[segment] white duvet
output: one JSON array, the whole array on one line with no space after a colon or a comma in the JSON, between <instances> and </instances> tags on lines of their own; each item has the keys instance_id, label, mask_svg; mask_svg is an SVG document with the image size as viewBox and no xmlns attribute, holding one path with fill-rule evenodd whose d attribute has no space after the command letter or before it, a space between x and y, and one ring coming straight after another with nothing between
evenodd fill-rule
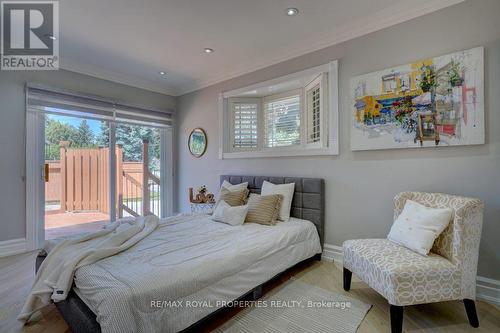
<instances>
[{"instance_id":1,"label":"white duvet","mask_svg":"<svg viewBox=\"0 0 500 333\"><path fill-rule=\"evenodd\" d=\"M96 315L103 332L172 332L184 329L224 305L219 301L231 301L289 267L322 251L316 229L311 222L292 218L287 222L281 222L274 226L266 226L255 224L245 224L241 226L231 226L213 221L207 216L181 216L162 220L154 232L126 251L78 269L75 274L75 291Z\"/></svg>"},{"instance_id":2,"label":"white duvet","mask_svg":"<svg viewBox=\"0 0 500 333\"><path fill-rule=\"evenodd\" d=\"M120 221L109 225L104 229L97 232L63 240L57 243L43 262L38 271L30 293L17 319L26 322L34 312L49 304L51 300L57 302L65 300L73 284L74 273L80 267L94 263L104 258L112 256L131 247L155 230L158 224L158 218L154 216L138 217L129 223Z\"/></svg>"}]
</instances>

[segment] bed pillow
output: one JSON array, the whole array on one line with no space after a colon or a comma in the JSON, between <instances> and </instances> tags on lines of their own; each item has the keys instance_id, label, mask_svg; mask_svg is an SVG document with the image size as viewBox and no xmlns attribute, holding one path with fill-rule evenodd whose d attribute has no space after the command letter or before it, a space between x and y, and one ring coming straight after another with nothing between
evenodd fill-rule
<instances>
[{"instance_id":1,"label":"bed pillow","mask_svg":"<svg viewBox=\"0 0 500 333\"><path fill-rule=\"evenodd\" d=\"M431 208L411 200L406 200L403 210L394 223L387 237L390 241L394 242L416 252L423 255L427 255L432 247L435 240L443 231L450 222L452 215L452 209L448 208Z\"/></svg>"},{"instance_id":2,"label":"bed pillow","mask_svg":"<svg viewBox=\"0 0 500 333\"><path fill-rule=\"evenodd\" d=\"M290 217L291 208L294 192L295 183L281 184L277 185L266 181L264 181L262 186L261 195L279 194L283 196L283 197L279 214L278 219L282 221L288 221Z\"/></svg>"},{"instance_id":3,"label":"bed pillow","mask_svg":"<svg viewBox=\"0 0 500 333\"><path fill-rule=\"evenodd\" d=\"M265 195L251 194L248 200L248 212L244 223L256 223L266 225L272 225L276 224L280 209L283 196L279 194Z\"/></svg>"},{"instance_id":4,"label":"bed pillow","mask_svg":"<svg viewBox=\"0 0 500 333\"><path fill-rule=\"evenodd\" d=\"M212 216L212 220L219 222L225 223L233 226L242 225L245 221L246 216L248 211L248 205L238 206L232 207L222 199L218 204Z\"/></svg>"},{"instance_id":5,"label":"bed pillow","mask_svg":"<svg viewBox=\"0 0 500 333\"><path fill-rule=\"evenodd\" d=\"M229 190L225 188L221 188L219 199L219 202L224 201L231 206L237 206L244 205L246 202L247 197L249 192L248 189L244 188L238 190L232 191Z\"/></svg>"},{"instance_id":6,"label":"bed pillow","mask_svg":"<svg viewBox=\"0 0 500 333\"><path fill-rule=\"evenodd\" d=\"M234 185L225 180L224 180L221 186L221 189L224 188L228 189L230 191L234 191L248 188L248 182L237 184Z\"/></svg>"}]
</instances>

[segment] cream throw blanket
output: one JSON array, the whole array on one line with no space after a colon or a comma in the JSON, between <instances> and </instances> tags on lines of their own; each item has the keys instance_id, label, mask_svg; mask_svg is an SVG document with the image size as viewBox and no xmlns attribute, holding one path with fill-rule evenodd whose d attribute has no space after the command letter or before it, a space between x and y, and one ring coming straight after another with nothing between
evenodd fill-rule
<instances>
[{"instance_id":1,"label":"cream throw blanket","mask_svg":"<svg viewBox=\"0 0 500 333\"><path fill-rule=\"evenodd\" d=\"M131 247L155 230L158 224L158 218L154 216L147 216L124 222L115 222L103 230L77 238L64 240L55 246L50 252L39 268L30 294L17 320L28 321L33 313L50 303L51 299L55 302L65 300L72 286L74 274L79 267L90 264L107 257L112 256Z\"/></svg>"}]
</instances>

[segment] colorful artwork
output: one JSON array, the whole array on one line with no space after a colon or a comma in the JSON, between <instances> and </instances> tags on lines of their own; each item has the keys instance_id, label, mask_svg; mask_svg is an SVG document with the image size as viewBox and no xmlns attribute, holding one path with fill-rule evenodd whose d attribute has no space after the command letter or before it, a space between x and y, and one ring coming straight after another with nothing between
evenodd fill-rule
<instances>
[{"instance_id":1,"label":"colorful artwork","mask_svg":"<svg viewBox=\"0 0 500 333\"><path fill-rule=\"evenodd\" d=\"M361 150L441 146L484 144L484 89L483 48L480 47L385 70L354 77L351 81L353 126L351 130L351 150Z\"/></svg>"},{"instance_id":2,"label":"colorful artwork","mask_svg":"<svg viewBox=\"0 0 500 333\"><path fill-rule=\"evenodd\" d=\"M188 147L191 154L196 157L200 157L205 153L207 146L207 138L206 134L204 130L200 128L197 128L193 129L189 137L188 142Z\"/></svg>"}]
</instances>

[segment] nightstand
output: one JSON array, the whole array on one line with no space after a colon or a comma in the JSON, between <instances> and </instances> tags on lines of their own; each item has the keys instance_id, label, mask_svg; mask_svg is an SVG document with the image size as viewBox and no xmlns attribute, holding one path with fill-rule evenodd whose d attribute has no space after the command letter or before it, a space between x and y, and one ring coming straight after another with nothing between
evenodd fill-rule
<instances>
[{"instance_id":1,"label":"nightstand","mask_svg":"<svg viewBox=\"0 0 500 333\"><path fill-rule=\"evenodd\" d=\"M190 203L191 213L192 214L212 214L215 206L215 203Z\"/></svg>"}]
</instances>

